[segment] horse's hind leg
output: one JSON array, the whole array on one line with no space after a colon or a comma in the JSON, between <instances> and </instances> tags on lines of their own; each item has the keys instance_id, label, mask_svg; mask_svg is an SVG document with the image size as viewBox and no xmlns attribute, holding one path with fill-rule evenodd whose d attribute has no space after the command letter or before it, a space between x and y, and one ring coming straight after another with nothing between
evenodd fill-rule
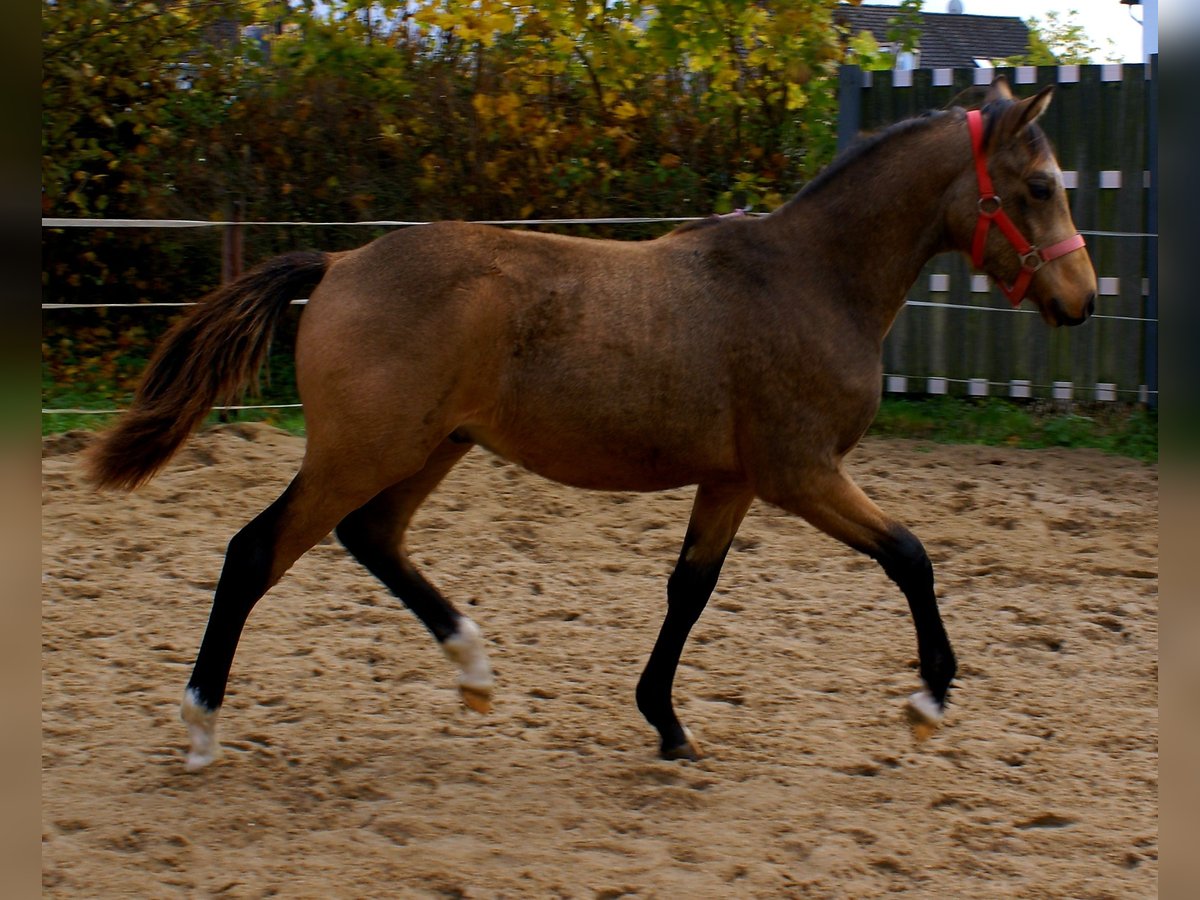
<instances>
[{"instance_id":1,"label":"horse's hind leg","mask_svg":"<svg viewBox=\"0 0 1200 900\"><path fill-rule=\"evenodd\" d=\"M927 688L908 699L909 717L919 738L926 736L941 723L949 688L956 672L956 661L941 619L935 594L932 565L920 541L907 529L887 517L840 469L805 473L803 492L799 497L766 498L801 516L823 531L875 559L906 596L916 629L920 674Z\"/></svg>"},{"instance_id":2,"label":"horse's hind leg","mask_svg":"<svg viewBox=\"0 0 1200 900\"><path fill-rule=\"evenodd\" d=\"M691 517L677 564L668 582L668 610L656 642L638 685L636 695L639 710L661 735L660 753L666 759L698 759L700 754L696 743L677 718L672 705L673 681L683 648L691 629L701 614L715 586L732 540L753 498L753 493L743 486L716 487L701 485L695 499Z\"/></svg>"},{"instance_id":3,"label":"horse's hind leg","mask_svg":"<svg viewBox=\"0 0 1200 900\"><path fill-rule=\"evenodd\" d=\"M281 496L230 540L203 640L185 693L181 714L189 729L191 744L186 766L192 771L212 763L219 750L215 729L217 713L223 701L230 670L243 627L255 604L298 558L325 536L345 513L371 495L372 489L365 485L339 483L333 476L316 471L307 463Z\"/></svg>"},{"instance_id":4,"label":"horse's hind leg","mask_svg":"<svg viewBox=\"0 0 1200 900\"><path fill-rule=\"evenodd\" d=\"M404 547L405 532L417 508L473 444L448 441L436 448L421 471L381 492L338 524L336 534L345 547L413 612L433 635L446 655L460 666L459 686L464 703L481 713L489 711L493 678L478 628L472 620L458 612L412 565Z\"/></svg>"}]
</instances>

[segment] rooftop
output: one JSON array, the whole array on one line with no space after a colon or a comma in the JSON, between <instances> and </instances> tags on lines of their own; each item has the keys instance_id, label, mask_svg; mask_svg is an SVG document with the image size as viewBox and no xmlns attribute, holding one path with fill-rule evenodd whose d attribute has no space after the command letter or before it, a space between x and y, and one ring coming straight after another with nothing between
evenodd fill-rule
<instances>
[{"instance_id":1,"label":"rooftop","mask_svg":"<svg viewBox=\"0 0 1200 900\"><path fill-rule=\"evenodd\" d=\"M919 68L975 67L978 59L997 60L1026 54L1028 47L1028 27L1019 17L922 12L918 14L920 20ZM870 31L881 47L888 47L889 20L899 15L899 7L864 4L859 6L841 5L835 10L834 20L854 32Z\"/></svg>"}]
</instances>

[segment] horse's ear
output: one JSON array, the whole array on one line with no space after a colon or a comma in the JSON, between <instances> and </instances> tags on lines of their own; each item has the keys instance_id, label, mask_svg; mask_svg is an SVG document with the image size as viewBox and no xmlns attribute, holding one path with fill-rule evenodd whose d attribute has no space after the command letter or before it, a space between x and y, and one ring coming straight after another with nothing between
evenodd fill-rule
<instances>
[{"instance_id":1,"label":"horse's ear","mask_svg":"<svg viewBox=\"0 0 1200 900\"><path fill-rule=\"evenodd\" d=\"M1004 75L997 75L990 84L984 99L984 104L1000 100L1014 100L1008 80Z\"/></svg>"},{"instance_id":2,"label":"horse's ear","mask_svg":"<svg viewBox=\"0 0 1200 900\"><path fill-rule=\"evenodd\" d=\"M997 113L997 119L988 132L988 147L993 148L1002 146L1013 141L1042 116L1051 101L1054 89L1052 84L1030 97L1005 104Z\"/></svg>"},{"instance_id":3,"label":"horse's ear","mask_svg":"<svg viewBox=\"0 0 1200 900\"><path fill-rule=\"evenodd\" d=\"M1016 130L1023 130L1042 116L1048 107L1052 99L1054 91L1054 85L1049 85L1034 95L1019 102L1018 107L1021 112L1020 118Z\"/></svg>"},{"instance_id":4,"label":"horse's ear","mask_svg":"<svg viewBox=\"0 0 1200 900\"><path fill-rule=\"evenodd\" d=\"M998 147L1014 141L1044 113L1052 99L1053 89L1052 84L1031 97L1006 104L998 113L998 119L989 132L988 143L989 147Z\"/></svg>"}]
</instances>

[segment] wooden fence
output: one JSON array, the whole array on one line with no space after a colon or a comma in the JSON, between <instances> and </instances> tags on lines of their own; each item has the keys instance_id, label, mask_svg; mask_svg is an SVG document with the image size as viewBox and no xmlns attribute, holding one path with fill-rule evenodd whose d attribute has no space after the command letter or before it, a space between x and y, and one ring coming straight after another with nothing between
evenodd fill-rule
<instances>
[{"instance_id":1,"label":"wooden fence","mask_svg":"<svg viewBox=\"0 0 1200 900\"><path fill-rule=\"evenodd\" d=\"M962 89L989 83L998 70L1007 76L1018 94L1024 97L1049 84L1056 85L1055 100L1041 122L1057 149L1076 225L1085 235L1100 284L1096 317L1078 329L1048 329L1028 306L1014 312L1005 298L960 255L944 254L932 260L918 280L885 345L885 389L894 393L982 395L1157 403L1157 239L1155 98L1156 59L1151 65L1116 65L865 72L848 66L841 72L839 144L847 144L860 130L872 130L929 109L945 107Z\"/></svg>"}]
</instances>

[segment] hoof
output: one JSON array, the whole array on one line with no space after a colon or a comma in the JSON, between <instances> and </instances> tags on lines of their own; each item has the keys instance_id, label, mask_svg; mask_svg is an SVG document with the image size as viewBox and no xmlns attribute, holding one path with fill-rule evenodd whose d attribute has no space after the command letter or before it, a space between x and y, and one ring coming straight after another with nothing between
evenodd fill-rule
<instances>
[{"instance_id":1,"label":"hoof","mask_svg":"<svg viewBox=\"0 0 1200 900\"><path fill-rule=\"evenodd\" d=\"M911 695L906 701L905 710L906 717L915 738L919 742L926 740L936 731L941 724L943 717L943 711L942 707L927 690L922 690Z\"/></svg>"},{"instance_id":2,"label":"hoof","mask_svg":"<svg viewBox=\"0 0 1200 900\"><path fill-rule=\"evenodd\" d=\"M670 748L664 747L660 749L660 756L666 760L679 760L698 761L702 758L703 754L694 738L688 730L684 729L685 739L683 743Z\"/></svg>"},{"instance_id":3,"label":"hoof","mask_svg":"<svg viewBox=\"0 0 1200 900\"><path fill-rule=\"evenodd\" d=\"M210 751L198 751L193 743L193 749L188 753L185 763L185 770L188 772L197 772L209 766L220 754L220 750L219 745L215 745Z\"/></svg>"},{"instance_id":4,"label":"hoof","mask_svg":"<svg viewBox=\"0 0 1200 900\"><path fill-rule=\"evenodd\" d=\"M464 705L477 712L487 715L492 709L491 696L493 676L479 629L472 620L464 616L459 619L456 632L442 642L442 650L461 670L458 680L459 689Z\"/></svg>"},{"instance_id":5,"label":"hoof","mask_svg":"<svg viewBox=\"0 0 1200 900\"><path fill-rule=\"evenodd\" d=\"M492 710L491 691L461 684L459 688L462 701L465 706L481 714L489 714Z\"/></svg>"},{"instance_id":6,"label":"hoof","mask_svg":"<svg viewBox=\"0 0 1200 900\"><path fill-rule=\"evenodd\" d=\"M190 688L185 694L181 709L181 718L188 728L190 743L189 751L185 761L185 769L189 772L196 772L208 766L219 756L221 748L216 736L216 710L207 710Z\"/></svg>"}]
</instances>

